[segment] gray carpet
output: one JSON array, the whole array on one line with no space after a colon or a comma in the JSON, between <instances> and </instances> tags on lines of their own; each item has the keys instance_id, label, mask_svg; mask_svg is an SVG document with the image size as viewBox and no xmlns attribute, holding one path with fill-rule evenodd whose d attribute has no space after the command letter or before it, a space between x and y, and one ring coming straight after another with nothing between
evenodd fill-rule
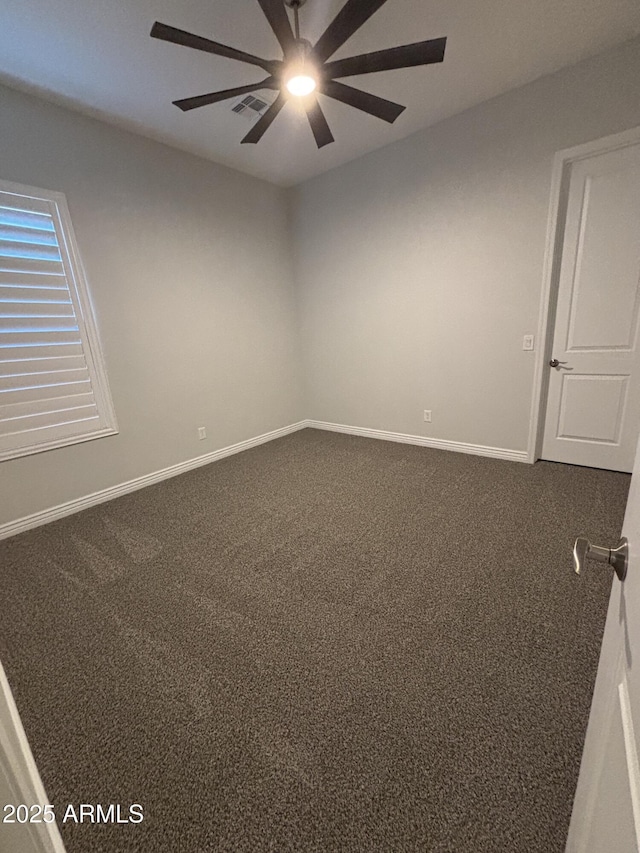
<instances>
[{"instance_id":1,"label":"gray carpet","mask_svg":"<svg viewBox=\"0 0 640 853\"><path fill-rule=\"evenodd\" d=\"M61 826L68 853L235 853L358 853L445 853L552 853L563 850L582 748L612 573L593 563L580 579L572 573L571 548L574 536L583 532L605 545L619 536L629 480L627 475L542 462L532 466L316 431L306 430L0 543L2 598L0 653L48 793L59 815L69 803L143 803L145 819L140 825Z\"/></svg>"}]
</instances>

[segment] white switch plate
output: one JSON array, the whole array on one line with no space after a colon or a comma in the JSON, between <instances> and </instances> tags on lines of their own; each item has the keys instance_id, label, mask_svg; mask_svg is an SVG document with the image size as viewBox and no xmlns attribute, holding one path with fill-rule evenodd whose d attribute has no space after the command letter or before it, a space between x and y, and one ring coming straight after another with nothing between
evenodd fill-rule
<instances>
[{"instance_id":1,"label":"white switch plate","mask_svg":"<svg viewBox=\"0 0 640 853\"><path fill-rule=\"evenodd\" d=\"M424 421L430 423L432 420L432 415L431 410L424 410Z\"/></svg>"},{"instance_id":2,"label":"white switch plate","mask_svg":"<svg viewBox=\"0 0 640 853\"><path fill-rule=\"evenodd\" d=\"M198 437L201 441L202 440L206 438L206 429L203 425L202 427L198 427Z\"/></svg>"},{"instance_id":3,"label":"white switch plate","mask_svg":"<svg viewBox=\"0 0 640 853\"><path fill-rule=\"evenodd\" d=\"M534 351L534 335L526 334L528 335L524 335L522 349L526 351Z\"/></svg>"}]
</instances>

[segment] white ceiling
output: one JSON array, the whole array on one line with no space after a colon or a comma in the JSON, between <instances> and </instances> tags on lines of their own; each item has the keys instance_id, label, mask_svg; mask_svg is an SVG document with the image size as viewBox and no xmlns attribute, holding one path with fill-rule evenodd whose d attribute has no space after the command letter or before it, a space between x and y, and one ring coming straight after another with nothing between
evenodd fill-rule
<instances>
[{"instance_id":1,"label":"white ceiling","mask_svg":"<svg viewBox=\"0 0 640 853\"><path fill-rule=\"evenodd\" d=\"M262 69L149 38L150 26L157 20L268 58L281 58L281 51L256 0L13 0L3 0L3 22L0 31L0 80L100 117L111 122L280 185L292 185L369 152L503 92L578 61L640 34L640 4L635 0L390 0L335 54L337 58L441 36L449 37L444 64L371 74L343 81L408 106L393 126L324 97L321 102L336 141L318 151L305 116L288 104L257 146L239 144L251 125L230 111L230 101L183 113L170 101L264 79ZM301 34L314 42L343 4L343 0L309 0L301 12Z\"/></svg>"}]
</instances>

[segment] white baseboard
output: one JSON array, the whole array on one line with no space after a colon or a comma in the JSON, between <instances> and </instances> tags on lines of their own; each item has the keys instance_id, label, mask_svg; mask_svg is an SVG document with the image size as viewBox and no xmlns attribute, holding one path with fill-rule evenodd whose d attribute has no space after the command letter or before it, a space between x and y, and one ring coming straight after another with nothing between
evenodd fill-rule
<instances>
[{"instance_id":1,"label":"white baseboard","mask_svg":"<svg viewBox=\"0 0 640 853\"><path fill-rule=\"evenodd\" d=\"M307 427L384 440L521 462L529 462L527 452L432 438L388 431L344 425L312 420L301 421L177 464L38 512L10 522L0 525L0 539L7 538L35 527L40 526L169 478L289 434Z\"/></svg>"},{"instance_id":2,"label":"white baseboard","mask_svg":"<svg viewBox=\"0 0 640 853\"><path fill-rule=\"evenodd\" d=\"M439 449L512 461L529 462L528 452L447 440L367 428L356 427L319 421L307 420L305 426L318 429L360 436Z\"/></svg>"},{"instance_id":3,"label":"white baseboard","mask_svg":"<svg viewBox=\"0 0 640 853\"><path fill-rule=\"evenodd\" d=\"M289 434L308 426L308 421L301 421L255 437L185 461L131 480L55 506L7 523L0 525L0 539L4 539L35 527L43 525L93 506L186 472Z\"/></svg>"}]
</instances>

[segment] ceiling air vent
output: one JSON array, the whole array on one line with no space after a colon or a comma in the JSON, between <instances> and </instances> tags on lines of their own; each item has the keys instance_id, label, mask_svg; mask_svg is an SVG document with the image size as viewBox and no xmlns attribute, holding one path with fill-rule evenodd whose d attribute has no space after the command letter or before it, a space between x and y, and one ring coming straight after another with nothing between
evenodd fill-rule
<instances>
[{"instance_id":1,"label":"ceiling air vent","mask_svg":"<svg viewBox=\"0 0 640 853\"><path fill-rule=\"evenodd\" d=\"M267 109L271 104L272 100L267 97L257 97L250 94L242 97L232 102L231 111L237 115L241 115L249 121L253 121L260 117Z\"/></svg>"}]
</instances>

